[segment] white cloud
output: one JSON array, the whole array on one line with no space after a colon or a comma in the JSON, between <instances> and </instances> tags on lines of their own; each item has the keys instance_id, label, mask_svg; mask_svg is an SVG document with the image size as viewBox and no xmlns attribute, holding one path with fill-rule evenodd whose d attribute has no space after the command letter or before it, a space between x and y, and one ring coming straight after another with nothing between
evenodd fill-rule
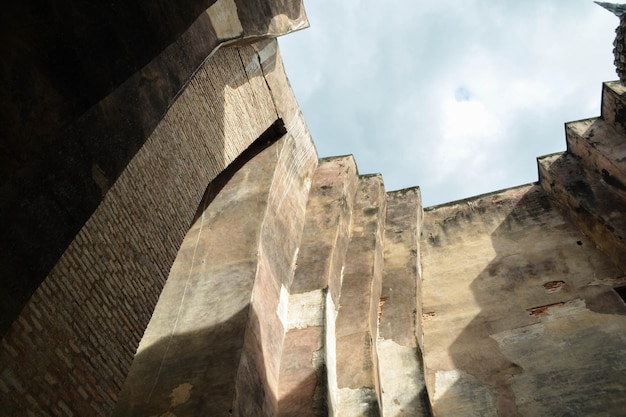
<instances>
[{"instance_id":1,"label":"white cloud","mask_svg":"<svg viewBox=\"0 0 626 417\"><path fill-rule=\"evenodd\" d=\"M444 116L442 139L435 144L431 166L431 170L435 175L435 182L443 182L453 176L457 176L460 171L464 172L465 181L475 182L489 174L489 154L494 151L493 146L501 135L499 119L481 103L477 101L458 101L456 99L445 102L443 112Z\"/></svg>"},{"instance_id":2,"label":"white cloud","mask_svg":"<svg viewBox=\"0 0 626 417\"><path fill-rule=\"evenodd\" d=\"M306 3L311 28L281 39L281 47L289 76L321 155L354 153L361 172L382 171L388 190L420 184L426 206L536 180L535 158L540 155L565 149L563 122L599 115L601 81L615 79L611 50L617 18L589 1L530 0L523 2L496 2L484 0L453 1L447 0L414 2L397 0L382 3L369 0L333 2L329 0L317 0Z\"/></svg>"}]
</instances>

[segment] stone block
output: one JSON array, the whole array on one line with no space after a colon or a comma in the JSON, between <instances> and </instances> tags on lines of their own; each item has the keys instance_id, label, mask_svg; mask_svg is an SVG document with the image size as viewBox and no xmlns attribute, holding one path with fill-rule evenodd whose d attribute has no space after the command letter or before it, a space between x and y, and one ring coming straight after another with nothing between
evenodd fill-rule
<instances>
[{"instance_id":1,"label":"stone block","mask_svg":"<svg viewBox=\"0 0 626 417\"><path fill-rule=\"evenodd\" d=\"M606 185L616 193L626 197L626 142L622 133L600 118L594 118L566 124L567 149L572 154L578 157L587 169L598 173Z\"/></svg>"},{"instance_id":2,"label":"stone block","mask_svg":"<svg viewBox=\"0 0 626 417\"><path fill-rule=\"evenodd\" d=\"M626 134L626 87L619 81L612 81L603 83L602 93L601 118L611 125L617 130Z\"/></svg>"},{"instance_id":3,"label":"stone block","mask_svg":"<svg viewBox=\"0 0 626 417\"><path fill-rule=\"evenodd\" d=\"M167 412L208 414L216 416L230 416L238 369L244 347L244 336L249 322L251 297L258 269L257 260L262 225L267 211L268 198L277 162L275 157L279 143L274 143L233 174L215 195L210 187L198 217L185 237L140 345L113 415L120 416L161 414Z\"/></svg>"},{"instance_id":4,"label":"stone block","mask_svg":"<svg viewBox=\"0 0 626 417\"><path fill-rule=\"evenodd\" d=\"M379 307L379 321L377 347L382 397L383 416L397 417L406 416L429 416L429 407L424 378L421 351L417 343L417 335L421 335L421 300L417 301L421 293L421 280L419 252L419 236L421 232L422 215L421 198L418 187L387 193L387 205L385 221L384 257L382 285Z\"/></svg>"},{"instance_id":5,"label":"stone block","mask_svg":"<svg viewBox=\"0 0 626 417\"><path fill-rule=\"evenodd\" d=\"M108 191L100 204L20 313L29 324L42 329L24 347L17 358L0 348L0 363L13 369L16 379L30 391L44 393L55 399L59 395L56 389L33 375L36 371L30 363L58 370L59 384L65 386L72 397L75 409L99 407L108 416L112 411L134 355L183 239L190 226L207 185L276 122L277 114L269 89L258 66L259 56L253 47L220 49L197 71L185 90L181 92L146 140ZM45 415L15 395L15 387L10 395L0 397L0 408L13 415L24 415L28 410ZM89 122L98 118L99 111L84 114L79 131L87 138L96 139L92 134L122 134L123 123L105 132ZM12 347L25 336L16 329L8 332L4 338ZM78 392L79 388L95 396L84 401ZM68 348L70 341L83 350L76 353ZM256 71L247 69L249 62L257 63ZM80 381L92 379L90 390Z\"/></svg>"},{"instance_id":6,"label":"stone block","mask_svg":"<svg viewBox=\"0 0 626 417\"><path fill-rule=\"evenodd\" d=\"M308 326L306 327L289 329L286 334L282 353L278 397L278 416L285 417L323 417L328 416L326 397L326 369L324 361L324 326Z\"/></svg>"},{"instance_id":7,"label":"stone block","mask_svg":"<svg viewBox=\"0 0 626 417\"><path fill-rule=\"evenodd\" d=\"M278 109L284 110L286 133L276 149L276 168L268 195L267 209L261 231L258 254L258 267L252 295L251 304L254 314L249 322L239 374L243 376L237 380L236 393L233 408L233 415L240 416L256 415L273 416L278 413L280 367L286 331L288 327L289 287L293 279L299 247L302 237L307 202L313 175L318 162L318 156L301 114L287 111L295 106L295 99L285 88L285 78L278 56L273 56L277 65L268 81L269 86L277 87L278 97L274 99ZM277 53L275 42L267 44L259 50L260 55L266 56ZM262 72L268 70L261 65Z\"/></svg>"},{"instance_id":8,"label":"stone block","mask_svg":"<svg viewBox=\"0 0 626 417\"><path fill-rule=\"evenodd\" d=\"M386 207L386 196L380 175L360 176L355 199L351 228L350 240L345 260L341 291L335 323L335 339L336 380L329 380L329 392L331 405L335 415L348 416L376 416L381 414L377 355L376 348L378 308L380 298L383 260L384 218Z\"/></svg>"},{"instance_id":9,"label":"stone block","mask_svg":"<svg viewBox=\"0 0 626 417\"><path fill-rule=\"evenodd\" d=\"M291 293L300 293L329 287L334 300L338 299L341 271L348 245L350 231L349 230L358 178L356 165L352 156L345 156L321 159L318 167L315 172L308 203L303 235L303 239L301 243L293 282L291 286Z\"/></svg>"},{"instance_id":10,"label":"stone block","mask_svg":"<svg viewBox=\"0 0 626 417\"><path fill-rule=\"evenodd\" d=\"M349 237L349 228L354 196L358 179L355 162L351 155L322 159L314 172L308 201L303 233L289 296L287 319L287 331L282 353L279 386L279 415L327 416L327 390L324 342L325 306L329 283L337 283L337 293ZM299 339L299 335L319 335L316 337Z\"/></svg>"},{"instance_id":11,"label":"stone block","mask_svg":"<svg viewBox=\"0 0 626 417\"><path fill-rule=\"evenodd\" d=\"M579 159L569 154L565 153L546 156L539 159L540 183L545 190L571 220L604 251L622 270L626 270L626 220L623 215L626 204L626 198L614 191L613 187L600 179L599 173L585 168Z\"/></svg>"}]
</instances>

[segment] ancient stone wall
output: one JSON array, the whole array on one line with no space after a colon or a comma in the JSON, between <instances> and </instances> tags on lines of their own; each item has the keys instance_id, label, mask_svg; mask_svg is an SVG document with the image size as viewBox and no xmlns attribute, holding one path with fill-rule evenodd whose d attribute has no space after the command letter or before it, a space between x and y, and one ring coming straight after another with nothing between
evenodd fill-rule
<instances>
[{"instance_id":1,"label":"ancient stone wall","mask_svg":"<svg viewBox=\"0 0 626 417\"><path fill-rule=\"evenodd\" d=\"M625 282L624 273L553 205L540 185L529 185L430 209L425 212L422 245L423 281L422 327L426 381L436 415L477 415L486 416L557 415L568 409L575 415L619 415L625 406L623 392L618 388L624 376L614 367L626 359L623 348L626 325L626 307L613 288Z\"/></svg>"},{"instance_id":2,"label":"ancient stone wall","mask_svg":"<svg viewBox=\"0 0 626 417\"><path fill-rule=\"evenodd\" d=\"M3 340L0 356L3 366L2 385L4 393L1 409L9 415L18 415L29 409L38 414L66 414L68 407L78 415L105 415L113 407L140 338L148 321L183 237L189 227L207 185L221 170L277 121L277 113L259 65L259 55L253 47L222 49L201 68L144 145L106 195L99 207L79 233L44 282L35 293Z\"/></svg>"},{"instance_id":3,"label":"ancient stone wall","mask_svg":"<svg viewBox=\"0 0 626 417\"><path fill-rule=\"evenodd\" d=\"M0 237L0 333L4 333L30 296L44 279L131 160L154 130L198 68L222 44L249 43L256 39L276 36L308 25L300 0L270 1L201 0L181 3L166 0L155 2L93 3L80 0L67 0L51 4L44 1L38 6L11 0L0 17L3 36L0 51L0 215L3 221ZM213 112L205 115L222 124L223 104L217 99ZM226 81L216 77L214 88L220 89ZM216 71L233 72L228 66L216 65Z\"/></svg>"},{"instance_id":4,"label":"ancient stone wall","mask_svg":"<svg viewBox=\"0 0 626 417\"><path fill-rule=\"evenodd\" d=\"M285 2L216 0L185 3L160 2L147 4L99 5L72 0L51 5L9 4L2 15L2 85L0 89L2 166L0 212L2 220L0 272L2 346L0 350L0 415L104 415L110 413L175 256L209 182L256 141L274 140L285 134L284 120L265 74L287 84L274 43L267 41L248 47L258 39L266 39L308 25L299 0ZM240 45L217 49L221 44Z\"/></svg>"},{"instance_id":5,"label":"ancient stone wall","mask_svg":"<svg viewBox=\"0 0 626 417\"><path fill-rule=\"evenodd\" d=\"M601 117L567 124L567 152L539 158L539 182L422 210L419 188L387 192L380 174L359 175L352 156L319 159L286 77L275 40L266 39L307 25L300 0L208 0L178 5L165 1L138 6L131 2L120 8L119 21L109 22L112 9L71 0L46 17L45 7L30 15L22 5L9 10L25 22L44 25L24 57L21 42L33 35L31 27L0 18L15 35L6 43L0 73L10 88L0 87L2 150L0 201L0 300L3 336L0 348L0 415L161 415L310 416L359 415L392 417L411 416L619 415L626 406L623 379L626 305L618 292L624 285L626 151L624 137L626 91L620 83L604 84ZM105 42L108 35L112 48L81 59L64 75L57 66ZM37 60L48 41L74 45L51 61ZM19 75L20 65L33 64L33 73ZM136 40L127 25L138 19ZM59 22L77 23L69 32ZM80 73L74 86L66 76Z\"/></svg>"}]
</instances>

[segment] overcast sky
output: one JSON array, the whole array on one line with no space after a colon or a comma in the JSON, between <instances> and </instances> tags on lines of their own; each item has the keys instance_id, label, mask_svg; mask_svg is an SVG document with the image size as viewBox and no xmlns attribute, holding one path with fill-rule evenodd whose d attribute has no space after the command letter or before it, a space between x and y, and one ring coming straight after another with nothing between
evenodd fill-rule
<instances>
[{"instance_id":1,"label":"overcast sky","mask_svg":"<svg viewBox=\"0 0 626 417\"><path fill-rule=\"evenodd\" d=\"M617 79L613 66L612 43L619 19L589 0L389 0L384 2L371 0L304 0L311 27L283 37L279 40L288 75L321 157L335 155L354 154L360 173L382 172L387 191L420 185L425 207L531 182L537 180L536 156L565 150L564 122L598 116L600 112L601 82Z\"/></svg>"}]
</instances>

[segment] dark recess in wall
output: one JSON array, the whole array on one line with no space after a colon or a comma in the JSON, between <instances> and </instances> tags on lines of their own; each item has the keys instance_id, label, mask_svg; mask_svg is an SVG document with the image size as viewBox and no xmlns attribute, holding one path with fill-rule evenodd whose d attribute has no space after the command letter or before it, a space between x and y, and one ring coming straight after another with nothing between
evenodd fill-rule
<instances>
[{"instance_id":1,"label":"dark recess in wall","mask_svg":"<svg viewBox=\"0 0 626 417\"><path fill-rule=\"evenodd\" d=\"M0 183L4 183L28 159L44 150L44 145L58 130L72 121L112 91L176 40L215 0L191 0L183 2L171 0L144 1L140 0L67 0L61 1L27 0L11 0L4 4L0 19Z\"/></svg>"},{"instance_id":2,"label":"dark recess in wall","mask_svg":"<svg viewBox=\"0 0 626 417\"><path fill-rule=\"evenodd\" d=\"M142 145L192 71L215 45L208 45L209 51L193 47L198 41L187 30L215 0L192 0L185 3L171 0L141 1L66 0L53 2L36 0L24 1L10 0L0 15L0 266L0 336L4 333L21 309L98 205L107 191ZM174 71L160 64L151 72L161 78L140 81L146 84L126 88L112 105L94 110L94 106L158 56L175 41L178 46L176 59L169 59ZM206 37L213 31L204 22L200 33ZM215 43L217 39L204 39L207 44Z\"/></svg>"}]
</instances>

